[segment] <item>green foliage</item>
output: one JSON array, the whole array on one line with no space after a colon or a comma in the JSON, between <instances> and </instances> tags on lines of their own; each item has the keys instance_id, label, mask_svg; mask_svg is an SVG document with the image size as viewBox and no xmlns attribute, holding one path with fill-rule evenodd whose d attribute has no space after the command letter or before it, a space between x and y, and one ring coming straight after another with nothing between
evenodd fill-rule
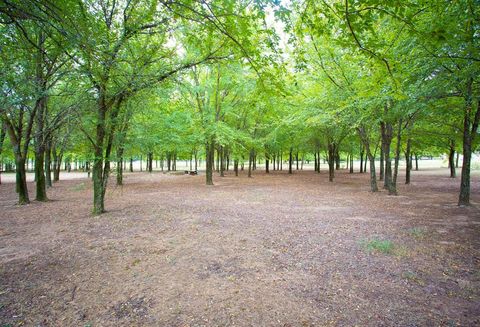
<instances>
[{"instance_id":1,"label":"green foliage","mask_svg":"<svg viewBox=\"0 0 480 327\"><path fill-rule=\"evenodd\" d=\"M380 239L374 238L375 239L367 240L362 242L362 246L367 252L372 253L377 252L385 254L392 254L394 249L394 244L392 241L384 239Z\"/></svg>"}]
</instances>

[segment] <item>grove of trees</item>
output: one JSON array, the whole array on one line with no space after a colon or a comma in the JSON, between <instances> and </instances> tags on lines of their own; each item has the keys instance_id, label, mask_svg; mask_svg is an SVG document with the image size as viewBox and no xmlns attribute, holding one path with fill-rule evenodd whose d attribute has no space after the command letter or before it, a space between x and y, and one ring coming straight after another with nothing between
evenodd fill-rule
<instances>
[{"instance_id":1,"label":"grove of trees","mask_svg":"<svg viewBox=\"0 0 480 327\"><path fill-rule=\"evenodd\" d=\"M354 160L360 159L360 171L364 172L368 162L371 192L383 187L392 195L396 195L400 160L407 161L405 183L410 183L410 172L417 157L447 153L451 177L455 179L459 153L463 158L459 180L458 205L469 205L472 154L479 150L480 89L480 3L476 0L441 1L423 0L388 1L372 0L307 0L301 1L247 0L0 0L0 158L2 171L15 170L19 205L30 202L25 170L29 163L35 169L35 200L48 201L48 187L54 187L62 168L75 168L91 172L93 180L93 214L105 212L105 194L112 175L121 186L125 169L133 171L133 162L140 159L147 162L145 170L151 172L157 161L164 170L175 170L177 160L191 161L191 170L196 170L200 159L206 163L206 184L213 185L215 169L223 177L226 170L233 169L236 175L244 168L251 177L259 161L264 163L266 172L280 169L286 160L290 174L307 159L313 161L316 173L326 161L330 181L335 183L335 173L343 159L352 173Z\"/></svg>"}]
</instances>

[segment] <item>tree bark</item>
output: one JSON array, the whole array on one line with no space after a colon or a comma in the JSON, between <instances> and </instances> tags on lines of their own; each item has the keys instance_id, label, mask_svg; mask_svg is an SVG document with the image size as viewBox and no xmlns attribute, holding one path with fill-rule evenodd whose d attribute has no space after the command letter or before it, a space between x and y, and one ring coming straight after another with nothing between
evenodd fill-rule
<instances>
[{"instance_id":1,"label":"tree bark","mask_svg":"<svg viewBox=\"0 0 480 327\"><path fill-rule=\"evenodd\" d=\"M213 138L209 141L207 141L206 146L206 185L214 185L213 182L213 174L214 156L215 146Z\"/></svg>"},{"instance_id":2,"label":"tree bark","mask_svg":"<svg viewBox=\"0 0 480 327\"><path fill-rule=\"evenodd\" d=\"M377 192L378 188L376 178L375 162L375 158L372 153L370 147L370 142L366 131L364 127L362 126L361 126L357 129L361 140L364 146L366 153L367 156L370 162L370 181L371 191L373 192Z\"/></svg>"},{"instance_id":3,"label":"tree bark","mask_svg":"<svg viewBox=\"0 0 480 327\"><path fill-rule=\"evenodd\" d=\"M363 162L364 148L362 144L360 146L360 171L358 172L363 173Z\"/></svg>"},{"instance_id":4,"label":"tree bark","mask_svg":"<svg viewBox=\"0 0 480 327\"><path fill-rule=\"evenodd\" d=\"M265 153L265 168L267 175L270 171L269 170L269 157L268 153Z\"/></svg>"},{"instance_id":5,"label":"tree bark","mask_svg":"<svg viewBox=\"0 0 480 327\"><path fill-rule=\"evenodd\" d=\"M335 143L331 141L328 145L328 156L329 176L329 182L333 182L334 178L335 170L335 159L336 149L336 145Z\"/></svg>"},{"instance_id":6,"label":"tree bark","mask_svg":"<svg viewBox=\"0 0 480 327\"><path fill-rule=\"evenodd\" d=\"M405 177L406 175L405 184L410 184L411 178L411 169L412 163L410 158L411 156L410 152L411 150L411 140L409 137L407 140L405 155L406 165L406 172Z\"/></svg>"},{"instance_id":7,"label":"tree bark","mask_svg":"<svg viewBox=\"0 0 480 327\"><path fill-rule=\"evenodd\" d=\"M26 165L25 159L21 156L16 155L15 157L16 171L16 179L17 191L19 199L19 203L20 205L27 204L30 202L26 180L26 170L25 163Z\"/></svg>"},{"instance_id":8,"label":"tree bark","mask_svg":"<svg viewBox=\"0 0 480 327\"><path fill-rule=\"evenodd\" d=\"M292 174L292 170L293 158L293 149L294 148L290 147L289 156L289 172L287 173Z\"/></svg>"},{"instance_id":9,"label":"tree bark","mask_svg":"<svg viewBox=\"0 0 480 327\"><path fill-rule=\"evenodd\" d=\"M352 174L354 173L353 160L353 150L350 154L350 168L349 173Z\"/></svg>"},{"instance_id":10,"label":"tree bark","mask_svg":"<svg viewBox=\"0 0 480 327\"><path fill-rule=\"evenodd\" d=\"M454 178L456 177L455 158L455 146L450 145L448 161L449 161L450 177L450 178ZM452 140L451 142L453 142Z\"/></svg>"},{"instance_id":11,"label":"tree bark","mask_svg":"<svg viewBox=\"0 0 480 327\"><path fill-rule=\"evenodd\" d=\"M458 205L470 205L470 175L471 163L472 145L477 133L480 117L480 98L477 103L477 108L472 121L471 117L473 109L472 89L472 80L470 77L467 87L466 107L464 115L463 140L463 160L461 172L461 181Z\"/></svg>"},{"instance_id":12,"label":"tree bark","mask_svg":"<svg viewBox=\"0 0 480 327\"><path fill-rule=\"evenodd\" d=\"M52 187L51 168L51 141L49 140L47 140L45 146L45 162L44 166L46 182L47 187Z\"/></svg>"},{"instance_id":13,"label":"tree bark","mask_svg":"<svg viewBox=\"0 0 480 327\"><path fill-rule=\"evenodd\" d=\"M220 146L218 152L219 157L220 161L220 175L221 177L225 177L224 170L225 172L225 151L223 146Z\"/></svg>"},{"instance_id":14,"label":"tree bark","mask_svg":"<svg viewBox=\"0 0 480 327\"><path fill-rule=\"evenodd\" d=\"M392 172L390 152L391 143L393 136L393 127L391 123L382 122L381 125L382 139L382 143L384 155L385 164L384 179L384 188L390 191L392 183Z\"/></svg>"},{"instance_id":15,"label":"tree bark","mask_svg":"<svg viewBox=\"0 0 480 327\"><path fill-rule=\"evenodd\" d=\"M123 164L122 166L123 158L123 154L124 150L122 146L121 146L117 148L117 158L116 177L116 184L119 186L123 185Z\"/></svg>"},{"instance_id":16,"label":"tree bark","mask_svg":"<svg viewBox=\"0 0 480 327\"><path fill-rule=\"evenodd\" d=\"M36 85L37 99L35 104L36 108L36 113L35 120L36 124L35 143L35 162L34 169L35 173L36 195L35 197L37 201L47 202L46 183L44 167L45 145L45 133L44 126L47 100L46 95L47 87L44 72L44 63L45 59L44 50L45 35L41 30L38 34L38 49L35 66L36 66Z\"/></svg>"},{"instance_id":17,"label":"tree bark","mask_svg":"<svg viewBox=\"0 0 480 327\"><path fill-rule=\"evenodd\" d=\"M394 163L394 168L393 177L392 181L391 186L389 189L389 194L392 195L397 195L397 181L398 173L399 161L401 150L401 138L402 124L402 120L400 117L398 124L397 136Z\"/></svg>"},{"instance_id":18,"label":"tree bark","mask_svg":"<svg viewBox=\"0 0 480 327\"><path fill-rule=\"evenodd\" d=\"M382 141L380 148L380 171L379 180L382 181L384 180L384 167L385 169L384 160L384 150L383 143Z\"/></svg>"},{"instance_id":19,"label":"tree bark","mask_svg":"<svg viewBox=\"0 0 480 327\"><path fill-rule=\"evenodd\" d=\"M252 177L252 162L254 159L254 150L252 150L254 149L250 150L249 158L248 175L249 178Z\"/></svg>"},{"instance_id":20,"label":"tree bark","mask_svg":"<svg viewBox=\"0 0 480 327\"><path fill-rule=\"evenodd\" d=\"M337 146L335 154L335 170L339 170L340 168L340 156L338 146Z\"/></svg>"}]
</instances>

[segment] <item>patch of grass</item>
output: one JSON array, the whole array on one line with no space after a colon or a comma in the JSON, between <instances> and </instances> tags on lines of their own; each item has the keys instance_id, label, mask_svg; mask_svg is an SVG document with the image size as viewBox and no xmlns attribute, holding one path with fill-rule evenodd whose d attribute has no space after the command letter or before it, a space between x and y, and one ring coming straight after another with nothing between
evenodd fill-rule
<instances>
[{"instance_id":1,"label":"patch of grass","mask_svg":"<svg viewBox=\"0 0 480 327\"><path fill-rule=\"evenodd\" d=\"M70 189L73 191L82 191L86 189L86 184L82 182L82 183L77 184Z\"/></svg>"},{"instance_id":2,"label":"patch of grass","mask_svg":"<svg viewBox=\"0 0 480 327\"><path fill-rule=\"evenodd\" d=\"M427 232L425 228L419 227L415 227L408 229L408 234L413 237L419 239L423 238L425 237Z\"/></svg>"},{"instance_id":3,"label":"patch of grass","mask_svg":"<svg viewBox=\"0 0 480 327\"><path fill-rule=\"evenodd\" d=\"M367 240L362 242L362 244L365 250L370 253L375 252L377 252L385 254L392 254L394 249L394 245L392 241L388 240L376 239L370 239L372 240Z\"/></svg>"}]
</instances>

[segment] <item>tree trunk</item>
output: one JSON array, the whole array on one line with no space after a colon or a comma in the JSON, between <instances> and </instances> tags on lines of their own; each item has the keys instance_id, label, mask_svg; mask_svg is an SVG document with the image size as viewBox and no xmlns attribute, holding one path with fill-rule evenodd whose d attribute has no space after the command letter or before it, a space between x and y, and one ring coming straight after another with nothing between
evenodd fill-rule
<instances>
[{"instance_id":1,"label":"tree trunk","mask_svg":"<svg viewBox=\"0 0 480 327\"><path fill-rule=\"evenodd\" d=\"M402 124L402 120L400 117L398 124L397 136L395 153L393 178L392 180L391 187L389 190L389 194L392 195L397 195L397 187L396 189L397 183L398 171L400 154L401 152L401 138Z\"/></svg>"},{"instance_id":2,"label":"tree trunk","mask_svg":"<svg viewBox=\"0 0 480 327\"><path fill-rule=\"evenodd\" d=\"M458 205L470 205L470 174L471 164L472 144L476 136L480 118L480 98L477 103L477 108L472 122L471 119L473 101L471 93L472 83L472 79L469 79L468 90L466 101L466 108L464 116L463 139L463 160L461 172L461 181Z\"/></svg>"},{"instance_id":3,"label":"tree trunk","mask_svg":"<svg viewBox=\"0 0 480 327\"><path fill-rule=\"evenodd\" d=\"M317 151L317 173L320 173L321 166L321 162L320 151Z\"/></svg>"},{"instance_id":4,"label":"tree trunk","mask_svg":"<svg viewBox=\"0 0 480 327\"><path fill-rule=\"evenodd\" d=\"M122 166L123 160L123 154L124 150L123 147L118 147L117 150L117 155L116 180L116 184L119 186L123 185L123 164Z\"/></svg>"},{"instance_id":5,"label":"tree trunk","mask_svg":"<svg viewBox=\"0 0 480 327\"><path fill-rule=\"evenodd\" d=\"M254 158L254 152L253 148L250 152L249 156L249 160L248 175L249 178L252 177L252 162Z\"/></svg>"},{"instance_id":6,"label":"tree trunk","mask_svg":"<svg viewBox=\"0 0 480 327\"><path fill-rule=\"evenodd\" d=\"M206 143L206 185L214 185L213 182L213 174L214 156L215 146L214 141L212 138L210 141Z\"/></svg>"},{"instance_id":7,"label":"tree trunk","mask_svg":"<svg viewBox=\"0 0 480 327\"><path fill-rule=\"evenodd\" d=\"M353 160L353 151L351 151L350 156L350 164L349 173L352 174L354 173Z\"/></svg>"},{"instance_id":8,"label":"tree trunk","mask_svg":"<svg viewBox=\"0 0 480 327\"><path fill-rule=\"evenodd\" d=\"M382 143L385 163L384 188L390 191L391 186L392 182L392 172L390 152L391 143L393 136L393 127L391 123L381 122L382 139Z\"/></svg>"},{"instance_id":9,"label":"tree trunk","mask_svg":"<svg viewBox=\"0 0 480 327\"><path fill-rule=\"evenodd\" d=\"M361 126L357 129L359 134L359 135L362 142L366 151L366 155L368 158L370 162L370 181L371 191L373 192L377 192L378 188L376 178L375 162L375 158L371 151L370 146L370 142L366 130L365 132L365 127Z\"/></svg>"},{"instance_id":10,"label":"tree trunk","mask_svg":"<svg viewBox=\"0 0 480 327\"><path fill-rule=\"evenodd\" d=\"M449 159L448 157L449 162L450 174L450 178L454 178L456 177L455 158L455 145L454 140L450 140Z\"/></svg>"},{"instance_id":11,"label":"tree trunk","mask_svg":"<svg viewBox=\"0 0 480 327\"><path fill-rule=\"evenodd\" d=\"M226 175L224 174L225 168L225 151L223 146L220 146L218 152L219 157L220 161L220 176L223 177Z\"/></svg>"},{"instance_id":12,"label":"tree trunk","mask_svg":"<svg viewBox=\"0 0 480 327\"><path fill-rule=\"evenodd\" d=\"M365 152L365 156L364 165L363 172L366 173L367 162L368 160L367 161L368 157L366 153Z\"/></svg>"},{"instance_id":13,"label":"tree trunk","mask_svg":"<svg viewBox=\"0 0 480 327\"><path fill-rule=\"evenodd\" d=\"M405 184L410 184L411 176L411 169L412 163L410 157L411 157L410 153L411 149L411 140L409 137L407 140L405 155L406 165L406 172L405 177L406 175Z\"/></svg>"},{"instance_id":14,"label":"tree trunk","mask_svg":"<svg viewBox=\"0 0 480 327\"><path fill-rule=\"evenodd\" d=\"M36 126L34 156L35 154L35 162L34 166L36 187L36 201L47 201L46 184L44 166L45 144L45 138L44 140L45 133L44 126L47 100L46 95L47 86L44 74L44 64L45 58L44 51L45 35L41 30L38 34L38 49L35 62L36 70L35 76L36 82L37 99L35 103L36 109L36 114L35 118Z\"/></svg>"},{"instance_id":15,"label":"tree trunk","mask_svg":"<svg viewBox=\"0 0 480 327\"><path fill-rule=\"evenodd\" d=\"M333 182L334 178L335 170L335 160L336 148L336 144L333 142L329 142L328 147L328 156L329 176L329 182Z\"/></svg>"},{"instance_id":16,"label":"tree trunk","mask_svg":"<svg viewBox=\"0 0 480 327\"><path fill-rule=\"evenodd\" d=\"M360 146L360 171L358 172L363 173L363 162L364 148L362 144Z\"/></svg>"},{"instance_id":17,"label":"tree trunk","mask_svg":"<svg viewBox=\"0 0 480 327\"><path fill-rule=\"evenodd\" d=\"M235 176L239 177L238 176L238 169L239 163L238 159L235 159L234 162L234 166Z\"/></svg>"},{"instance_id":18,"label":"tree trunk","mask_svg":"<svg viewBox=\"0 0 480 327\"><path fill-rule=\"evenodd\" d=\"M45 163L44 168L45 172L46 182L47 187L52 187L51 168L51 142L49 139L46 143L45 152Z\"/></svg>"},{"instance_id":19,"label":"tree trunk","mask_svg":"<svg viewBox=\"0 0 480 327\"><path fill-rule=\"evenodd\" d=\"M147 163L148 171L151 173L153 169L153 154L152 152L148 152L147 157Z\"/></svg>"},{"instance_id":20,"label":"tree trunk","mask_svg":"<svg viewBox=\"0 0 480 327\"><path fill-rule=\"evenodd\" d=\"M287 173L292 174L292 170L293 158L293 149L291 146L289 153L289 172Z\"/></svg>"},{"instance_id":21,"label":"tree trunk","mask_svg":"<svg viewBox=\"0 0 480 327\"><path fill-rule=\"evenodd\" d=\"M335 170L339 170L340 168L340 156L338 146L335 153Z\"/></svg>"},{"instance_id":22,"label":"tree trunk","mask_svg":"<svg viewBox=\"0 0 480 327\"><path fill-rule=\"evenodd\" d=\"M385 168L384 161L384 150L383 143L382 141L380 148L380 173L379 180L382 181L384 180L384 166Z\"/></svg>"},{"instance_id":23,"label":"tree trunk","mask_svg":"<svg viewBox=\"0 0 480 327\"><path fill-rule=\"evenodd\" d=\"M27 204L30 202L26 180L26 169L25 165L26 163L24 158L20 155L15 155L16 173L16 190L18 194L19 200L18 204L19 203L20 205Z\"/></svg>"}]
</instances>

